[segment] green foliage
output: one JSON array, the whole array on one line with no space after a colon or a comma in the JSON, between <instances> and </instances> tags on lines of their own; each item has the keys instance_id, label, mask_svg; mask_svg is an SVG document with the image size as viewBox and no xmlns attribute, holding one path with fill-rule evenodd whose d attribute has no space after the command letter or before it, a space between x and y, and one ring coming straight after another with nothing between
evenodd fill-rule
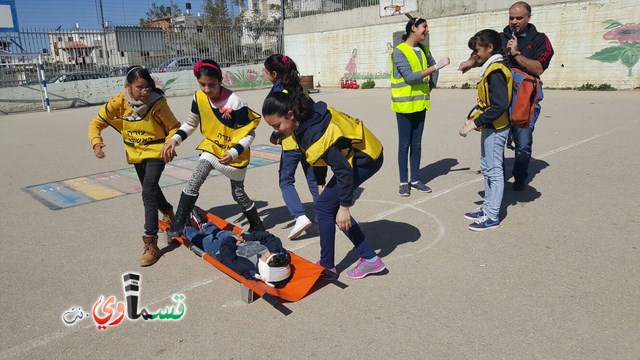
<instances>
[{"instance_id":1,"label":"green foliage","mask_svg":"<svg viewBox=\"0 0 640 360\"><path fill-rule=\"evenodd\" d=\"M154 20L172 17L173 16L178 16L182 13L178 5L174 3L169 6L160 5L159 7L154 1L146 13L146 19L140 19L140 24L145 25Z\"/></svg>"},{"instance_id":2,"label":"green foliage","mask_svg":"<svg viewBox=\"0 0 640 360\"><path fill-rule=\"evenodd\" d=\"M577 88L576 89L576 90L581 91L613 91L618 90L609 84L603 84L596 86L595 84L587 83L586 83Z\"/></svg>"},{"instance_id":3,"label":"green foliage","mask_svg":"<svg viewBox=\"0 0 640 360\"><path fill-rule=\"evenodd\" d=\"M603 22L607 25L605 30L610 30L602 36L607 40L616 40L608 43L614 46L609 46L595 53L586 59L599 61L607 63L615 63L619 61L628 69L628 76L632 76L632 69L640 60L640 24L624 24L615 20L607 20Z\"/></svg>"},{"instance_id":4,"label":"green foliage","mask_svg":"<svg viewBox=\"0 0 640 360\"><path fill-rule=\"evenodd\" d=\"M470 89L471 87L472 86L468 83L466 81L463 85L462 83L461 89Z\"/></svg>"},{"instance_id":5,"label":"green foliage","mask_svg":"<svg viewBox=\"0 0 640 360\"><path fill-rule=\"evenodd\" d=\"M368 80L362 83L361 88L364 89L371 89L375 87L375 83L372 79L368 79Z\"/></svg>"}]
</instances>

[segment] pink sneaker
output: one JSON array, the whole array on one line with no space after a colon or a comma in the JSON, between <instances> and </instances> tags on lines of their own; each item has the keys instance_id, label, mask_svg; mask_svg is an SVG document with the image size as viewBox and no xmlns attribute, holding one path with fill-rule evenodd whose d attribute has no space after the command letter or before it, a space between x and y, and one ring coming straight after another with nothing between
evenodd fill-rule
<instances>
[{"instance_id":1,"label":"pink sneaker","mask_svg":"<svg viewBox=\"0 0 640 360\"><path fill-rule=\"evenodd\" d=\"M355 267L351 270L347 272L347 277L354 279L359 279L363 278L368 275L378 273L384 270L385 266L380 257L378 256L374 262L369 262L361 257Z\"/></svg>"},{"instance_id":2,"label":"pink sneaker","mask_svg":"<svg viewBox=\"0 0 640 360\"><path fill-rule=\"evenodd\" d=\"M337 271L335 267L331 268L325 268L328 270L334 273L337 273ZM317 261L316 264L317 265L323 266L320 263L320 261Z\"/></svg>"}]
</instances>

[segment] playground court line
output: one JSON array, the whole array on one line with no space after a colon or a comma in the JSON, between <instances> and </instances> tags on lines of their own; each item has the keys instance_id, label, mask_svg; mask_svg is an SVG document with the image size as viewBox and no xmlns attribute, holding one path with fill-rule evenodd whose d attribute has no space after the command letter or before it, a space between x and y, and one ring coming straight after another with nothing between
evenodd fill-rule
<instances>
[{"instance_id":1,"label":"playground court line","mask_svg":"<svg viewBox=\"0 0 640 360\"><path fill-rule=\"evenodd\" d=\"M95 327L95 324L85 326L74 329L67 328L61 323L62 329L47 335L40 336L31 340L16 345L0 352L1 357L11 359L18 358L19 356L36 348L73 334L80 330ZM402 204L396 207L380 213L373 217L366 220L371 221L378 220L409 208L416 209L418 208L415 206L473 184L482 180L483 176L478 176L477 178L458 184L436 193L429 197L412 202L408 204ZM544 159L548 157L600 138L608 135L621 129L627 126L620 126L593 136L549 151L534 158L539 159ZM150 305L156 304L162 302L170 302L173 294L178 293L185 294L189 291L202 286L207 285L224 277L221 273L211 278L194 282L178 290L172 292L167 296L151 302ZM417 252L396 258L386 258L387 262L396 260L417 254L426 250L434 245L444 236L444 229L442 229L442 236L438 236L437 241L431 242ZM315 244L318 240L313 241L290 250L295 251L311 244Z\"/></svg>"}]
</instances>

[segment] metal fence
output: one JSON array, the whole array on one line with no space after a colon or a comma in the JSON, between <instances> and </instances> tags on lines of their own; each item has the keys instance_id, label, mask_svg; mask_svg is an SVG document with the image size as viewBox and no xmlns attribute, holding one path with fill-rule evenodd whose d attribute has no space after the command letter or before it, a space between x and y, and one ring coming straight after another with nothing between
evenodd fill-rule
<instances>
[{"instance_id":1,"label":"metal fence","mask_svg":"<svg viewBox=\"0 0 640 360\"><path fill-rule=\"evenodd\" d=\"M263 62L270 54L282 52L280 26L252 27L252 32L242 27L183 26L168 29L132 26L119 26L95 32L77 29L65 31L24 29L18 33L0 33L0 87L34 84L38 84L37 57L33 53L40 54L43 61L47 83L124 75L125 69L132 65L142 65L154 71L167 71L182 70L193 66L193 59L208 58L216 60L224 67L239 64L255 64Z\"/></svg>"},{"instance_id":2,"label":"metal fence","mask_svg":"<svg viewBox=\"0 0 640 360\"><path fill-rule=\"evenodd\" d=\"M342 11L350 10L363 7L375 6L379 6L380 2L379 0L284 0L285 10L285 18L296 18L321 14Z\"/></svg>"}]
</instances>

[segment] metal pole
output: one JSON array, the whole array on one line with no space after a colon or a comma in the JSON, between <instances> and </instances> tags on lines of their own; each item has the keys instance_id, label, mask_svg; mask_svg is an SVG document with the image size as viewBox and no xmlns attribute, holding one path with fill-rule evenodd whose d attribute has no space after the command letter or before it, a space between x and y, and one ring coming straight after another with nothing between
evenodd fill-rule
<instances>
[{"instance_id":1,"label":"metal pole","mask_svg":"<svg viewBox=\"0 0 640 360\"><path fill-rule=\"evenodd\" d=\"M282 54L285 54L284 37L284 32L285 12L285 0L281 0L281 12L280 33L280 51L278 51Z\"/></svg>"},{"instance_id":2,"label":"metal pole","mask_svg":"<svg viewBox=\"0 0 640 360\"><path fill-rule=\"evenodd\" d=\"M47 84L45 78L45 74L43 61L41 55L38 55L38 64L41 80L41 86L44 94L46 107L47 112L51 112L50 100L49 100L47 88Z\"/></svg>"},{"instance_id":3,"label":"metal pole","mask_svg":"<svg viewBox=\"0 0 640 360\"><path fill-rule=\"evenodd\" d=\"M107 70L110 70L109 57L107 43L106 29L105 25L102 0L99 0L99 10L100 24L102 31L102 46L104 54L103 55L104 57Z\"/></svg>"}]
</instances>

